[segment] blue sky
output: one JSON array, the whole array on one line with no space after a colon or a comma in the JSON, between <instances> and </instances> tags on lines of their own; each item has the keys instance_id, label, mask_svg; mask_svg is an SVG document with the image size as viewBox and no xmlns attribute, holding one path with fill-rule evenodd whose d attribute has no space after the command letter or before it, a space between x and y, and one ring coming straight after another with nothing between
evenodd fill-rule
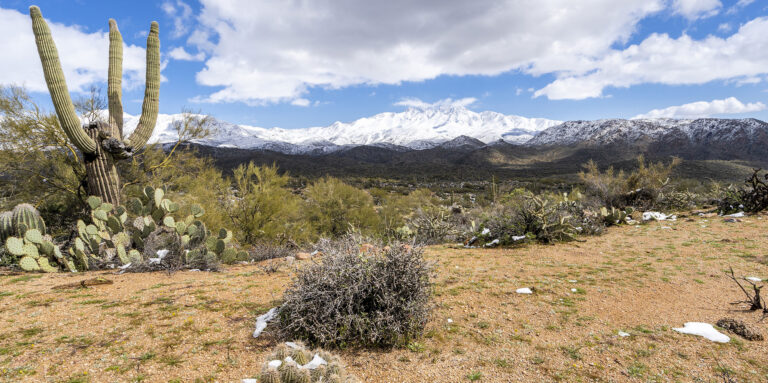
<instances>
[{"instance_id":1,"label":"blue sky","mask_svg":"<svg viewBox=\"0 0 768 383\"><path fill-rule=\"evenodd\" d=\"M73 96L87 89L92 82L105 87L107 19L116 18L126 44L124 105L127 113L139 113L143 91L143 64L146 33L152 20L160 22L164 81L161 87L160 113L177 113L185 106L230 122L267 127L299 128L348 121L382 112L401 111L408 105L457 102L474 110L562 120L646 117L755 117L768 121L768 4L762 0L555 0L464 1L460 0L392 1L328 0L279 2L248 0L80 1L42 0L33 2L0 0L0 51L18 53L0 58L0 83L25 84L43 105L49 104L27 16L29 5L38 5L51 24Z\"/></svg>"}]
</instances>

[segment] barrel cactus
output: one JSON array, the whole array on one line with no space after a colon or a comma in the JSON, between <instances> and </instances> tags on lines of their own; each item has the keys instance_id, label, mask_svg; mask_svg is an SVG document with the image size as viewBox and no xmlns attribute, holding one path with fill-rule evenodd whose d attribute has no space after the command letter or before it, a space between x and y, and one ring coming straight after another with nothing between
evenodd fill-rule
<instances>
[{"instance_id":1,"label":"barrel cactus","mask_svg":"<svg viewBox=\"0 0 768 383\"><path fill-rule=\"evenodd\" d=\"M87 189L89 194L99 196L103 201L117 205L120 201L120 186L115 161L131 157L133 153L143 148L149 139L156 124L158 112L160 76L159 29L157 22L152 22L147 39L146 60L146 84L141 116L137 127L129 137L123 137L123 113L121 95L123 42L115 20L109 19L108 107L109 111L109 121L93 123L82 127L71 100L57 50L51 32L38 7L33 5L29 10L32 23L32 27L46 82L61 126L72 145L81 151L87 177Z\"/></svg>"},{"instance_id":2,"label":"barrel cactus","mask_svg":"<svg viewBox=\"0 0 768 383\"><path fill-rule=\"evenodd\" d=\"M323 350L308 350L301 342L288 342L278 345L263 368L259 376L259 382L276 383L313 383L318 382L345 383L360 382L355 376L346 373L345 369L339 357Z\"/></svg>"},{"instance_id":3,"label":"barrel cactus","mask_svg":"<svg viewBox=\"0 0 768 383\"><path fill-rule=\"evenodd\" d=\"M38 212L33 206L26 204L19 204L11 211L0 214L0 229L2 233L4 249L7 255L2 261L9 265L15 265L26 271L33 271L56 272L61 268L72 272L77 271L72 259L64 256L59 248L50 236L45 234L45 223Z\"/></svg>"}]
</instances>

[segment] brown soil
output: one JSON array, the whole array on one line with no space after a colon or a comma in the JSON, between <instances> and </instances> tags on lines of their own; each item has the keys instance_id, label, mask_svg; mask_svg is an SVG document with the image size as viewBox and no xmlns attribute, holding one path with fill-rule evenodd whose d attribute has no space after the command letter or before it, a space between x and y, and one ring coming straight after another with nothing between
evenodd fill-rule
<instances>
[{"instance_id":1,"label":"brown soil","mask_svg":"<svg viewBox=\"0 0 768 383\"><path fill-rule=\"evenodd\" d=\"M349 370L367 382L409 382L638 381L722 382L724 373L740 382L765 382L768 378L768 342L748 342L730 333L731 343L718 344L696 336L679 334L671 329L689 321L713 323L726 316L741 320L768 335L768 319L730 303L743 299L741 291L722 273L731 265L738 275L768 278L768 266L760 261L768 258L768 217L749 217L733 224L716 217L609 229L608 234L578 243L496 250L430 247L426 256L438 262L436 282L436 308L425 337L403 349L373 351L341 350ZM0 276L0 380L46 382L236 382L256 375L275 340L269 334L253 340L254 317L277 305L292 276L290 265L268 275L257 265L231 267L220 273L190 272L115 275L103 272L76 274ZM60 291L52 287L101 276L115 283ZM533 287L534 295L515 294L519 287ZM631 333L630 337L619 337L617 331Z\"/></svg>"}]
</instances>

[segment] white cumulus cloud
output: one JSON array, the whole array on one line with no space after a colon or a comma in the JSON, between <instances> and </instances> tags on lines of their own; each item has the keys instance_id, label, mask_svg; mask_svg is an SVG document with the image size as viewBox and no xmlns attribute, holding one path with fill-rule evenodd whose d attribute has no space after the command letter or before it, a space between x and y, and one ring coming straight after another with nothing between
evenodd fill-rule
<instances>
[{"instance_id":1,"label":"white cumulus cloud","mask_svg":"<svg viewBox=\"0 0 768 383\"><path fill-rule=\"evenodd\" d=\"M173 28L170 35L174 38L179 38L189 33L193 12L192 8L187 4L181 0L177 0L175 1L166 1L161 4L162 11L173 20Z\"/></svg>"},{"instance_id":2,"label":"white cumulus cloud","mask_svg":"<svg viewBox=\"0 0 768 383\"><path fill-rule=\"evenodd\" d=\"M733 96L725 99L708 101L700 101L677 106L673 106L662 109L654 109L647 113L633 117L633 119L662 118L680 118L687 119L708 117L713 115L732 114L739 114L762 111L766 109L766 105L761 102L749 103L745 104Z\"/></svg>"},{"instance_id":3,"label":"white cumulus cloud","mask_svg":"<svg viewBox=\"0 0 768 383\"><path fill-rule=\"evenodd\" d=\"M726 38L710 36L698 41L685 34L675 39L666 34L653 34L638 44L630 46L623 50L615 50L593 61L585 72L574 74L561 71L558 79L543 88L536 91L535 96L546 96L550 99L582 99L603 96L603 92L606 87L628 87L639 84L650 83L673 85L701 84L717 80L725 80L757 76L768 72L768 23L768 18L763 17L755 19L741 26L738 31Z\"/></svg>"},{"instance_id":4,"label":"white cumulus cloud","mask_svg":"<svg viewBox=\"0 0 768 383\"><path fill-rule=\"evenodd\" d=\"M665 8L668 0L511 0L503 2L454 0L321 1L201 0L202 9L187 43L207 53L206 67L195 76L199 84L222 89L196 99L211 102L242 102L253 104L288 102L305 96L310 88L336 89L359 84L398 84L405 81L422 81L445 75L494 75L513 70L535 75L559 72L582 73L593 68L595 58L610 53L612 45L629 40L640 20Z\"/></svg>"},{"instance_id":5,"label":"white cumulus cloud","mask_svg":"<svg viewBox=\"0 0 768 383\"><path fill-rule=\"evenodd\" d=\"M188 52L182 47L176 47L170 51L169 55L172 59L186 61L204 61L206 56L204 52L198 52L197 54L193 55Z\"/></svg>"},{"instance_id":6,"label":"white cumulus cloud","mask_svg":"<svg viewBox=\"0 0 768 383\"><path fill-rule=\"evenodd\" d=\"M310 105L310 100L303 98L298 98L291 101L292 106L293 105L296 106L306 107Z\"/></svg>"},{"instance_id":7,"label":"white cumulus cloud","mask_svg":"<svg viewBox=\"0 0 768 383\"><path fill-rule=\"evenodd\" d=\"M396 106L402 106L420 109L427 109L445 107L467 107L477 102L477 98L468 97L466 98L457 99L447 98L431 103L425 102L417 98L405 98L393 104Z\"/></svg>"},{"instance_id":8,"label":"white cumulus cloud","mask_svg":"<svg viewBox=\"0 0 768 383\"><path fill-rule=\"evenodd\" d=\"M672 7L674 12L688 19L693 20L709 17L716 15L722 7L720 0L673 0Z\"/></svg>"},{"instance_id":9,"label":"white cumulus cloud","mask_svg":"<svg viewBox=\"0 0 768 383\"><path fill-rule=\"evenodd\" d=\"M49 21L49 24L59 55L69 90L75 92L84 92L93 83L106 81L108 65L108 33L104 31L88 33L78 26L70 26ZM42 67L36 46L29 15L13 10L0 8L0 36L7 36L0 40L0 51L7 54L0 54L0 84L14 84L26 86L29 90L47 92ZM124 78L123 86L127 89L143 86L145 73L145 49L134 45L124 46L123 74ZM107 19L103 27L108 28ZM44 16L46 9L42 9Z\"/></svg>"}]
</instances>

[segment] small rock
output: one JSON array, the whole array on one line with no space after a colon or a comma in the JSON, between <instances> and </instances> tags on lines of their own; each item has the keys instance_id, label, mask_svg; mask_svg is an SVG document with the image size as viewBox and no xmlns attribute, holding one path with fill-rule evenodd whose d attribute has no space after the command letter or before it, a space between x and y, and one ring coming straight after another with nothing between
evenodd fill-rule
<instances>
[{"instance_id":1,"label":"small rock","mask_svg":"<svg viewBox=\"0 0 768 383\"><path fill-rule=\"evenodd\" d=\"M757 330L741 321L731 318L724 318L719 320L716 324L717 326L727 330L744 338L750 341L761 341L765 338Z\"/></svg>"}]
</instances>

